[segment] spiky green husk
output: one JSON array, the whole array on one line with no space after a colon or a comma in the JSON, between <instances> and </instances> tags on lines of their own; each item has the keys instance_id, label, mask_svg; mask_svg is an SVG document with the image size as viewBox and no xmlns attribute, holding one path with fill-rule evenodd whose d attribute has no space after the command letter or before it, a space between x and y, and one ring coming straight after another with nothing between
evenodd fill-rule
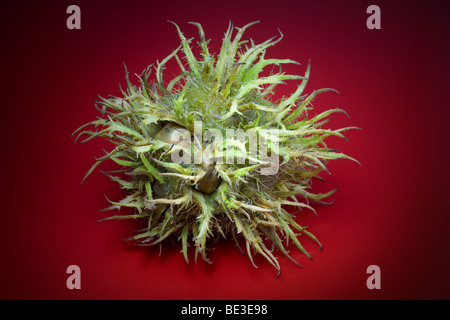
<instances>
[{"instance_id":1,"label":"spiky green husk","mask_svg":"<svg viewBox=\"0 0 450 320\"><path fill-rule=\"evenodd\" d=\"M282 36L257 44L241 40L244 31L256 22L237 29L233 39L231 24L226 32L218 58L211 54L201 25L196 22L200 36L201 59L196 59L189 43L175 23L182 44L160 63L156 65L155 81L148 82L152 66L147 67L139 77L140 83L138 87L132 85L126 74L127 88L122 97L101 98L101 118L78 128L79 136L88 135L83 143L97 137L106 138L115 145L114 149L97 160L86 176L103 161L110 159L123 167L119 175L106 174L129 193L120 202L111 202L110 210L129 206L137 211L133 215L116 215L106 219L144 219L147 226L130 238L143 245L155 245L173 235L181 240L184 257L188 263L188 244L194 242L196 259L199 252L203 259L209 262L206 253L206 239L231 236L239 247L239 238L243 237L248 255L253 264L253 255L255 251L263 256L280 272L280 265L269 244L290 258L285 245L291 240L303 254L310 258L297 237L302 234L320 244L316 238L296 222L285 206L313 209L308 200L319 202L333 193L336 189L324 194L309 193L311 179L319 175L330 159L352 158L326 146L324 140L330 136L344 137L342 132L355 127L332 130L323 128L330 114L344 111L340 109L332 109L308 119L307 111L311 109L310 102L319 94L334 89L320 89L308 95L302 95L310 74L309 63L304 76L278 73L263 77L259 76L265 66L297 63L287 59L264 59L266 50L281 40ZM170 153L181 150L178 145L160 137L161 131L167 124L194 132L194 121L202 121L204 130L214 128L225 134L226 129L253 130L258 133L263 129L279 129L278 143L279 169L275 175L261 174L264 164L259 158L257 164L250 164L249 154L241 154L238 147L235 152L247 160L241 164L214 164L206 185L216 182L217 186L206 192L199 185L205 178L207 168L201 164L182 165L171 162ZM271 100L274 88L286 80L302 80L294 94L275 102ZM174 57L181 69L180 74L167 83L163 78L164 65ZM193 144L193 153L208 146Z\"/></svg>"}]
</instances>

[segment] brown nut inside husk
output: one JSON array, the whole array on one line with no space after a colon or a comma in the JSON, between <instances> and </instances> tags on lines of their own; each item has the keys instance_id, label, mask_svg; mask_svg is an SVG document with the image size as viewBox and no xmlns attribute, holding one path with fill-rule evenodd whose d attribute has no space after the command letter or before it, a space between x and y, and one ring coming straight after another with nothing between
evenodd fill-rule
<instances>
[{"instance_id":1,"label":"brown nut inside husk","mask_svg":"<svg viewBox=\"0 0 450 320\"><path fill-rule=\"evenodd\" d=\"M209 143L202 149L202 163L201 167L205 174L198 182L195 189L205 194L212 194L219 186L222 180L220 177L215 174L215 165L211 158L213 155L213 144ZM182 136L186 136L186 131L189 132L188 130L180 125L173 123L168 123L155 135L155 139L171 144L173 144L181 147L190 153L191 149L191 145L190 140L188 141L178 138ZM175 134L176 130L178 134Z\"/></svg>"}]
</instances>

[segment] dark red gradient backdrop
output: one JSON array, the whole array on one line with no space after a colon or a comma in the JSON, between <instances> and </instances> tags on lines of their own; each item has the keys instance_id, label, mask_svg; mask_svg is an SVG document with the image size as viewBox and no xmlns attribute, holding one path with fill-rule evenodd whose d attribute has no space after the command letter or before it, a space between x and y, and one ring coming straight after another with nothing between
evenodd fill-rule
<instances>
[{"instance_id":1,"label":"dark red gradient backdrop","mask_svg":"<svg viewBox=\"0 0 450 320\"><path fill-rule=\"evenodd\" d=\"M290 1L128 1L46 1L2 5L1 147L0 298L5 299L445 299L450 298L449 227L449 81L449 5L443 1ZM301 62L301 66L290 66L285 70L303 74L310 58L312 76L307 88L308 93L323 87L336 88L341 94L327 93L313 101L318 112L334 106L344 108L350 116L336 115L330 124L333 128L356 125L363 131L348 131L349 142L329 139L329 144L358 159L362 166L346 160L332 161L326 182L313 185L317 192L341 186L331 206L316 206L317 216L304 213L297 216L323 242L323 251L310 241L304 241L314 260L310 261L293 249L291 254L304 266L302 270L280 255L283 275L277 280L275 270L261 258L256 259L258 270L226 240L216 244L210 254L212 266L202 262L185 264L179 245L165 244L159 257L159 247L143 248L121 240L138 227L136 221L95 222L108 215L99 211L108 205L104 196L117 201L122 195L118 187L99 172L94 172L82 186L79 181L107 145L100 141L74 145L70 135L78 126L98 116L94 106L97 95L119 94L119 83L124 84L124 62L131 74L139 73L148 65L167 56L180 43L175 28L167 20L176 21L188 38L197 36L196 28L186 22L195 21L203 25L212 50L217 51L229 21L239 27L256 20L262 21L248 30L246 37L261 42L282 32L285 39L267 52L267 57L288 58ZM66 268L73 263L81 268L81 290L67 290L66 285ZM366 8L373 3L381 7L382 30L368 30ZM81 7L81 30L68 30L66 9L71 3ZM368 290L366 269L370 264L381 267L381 290ZM288 94L298 84L292 83L278 93ZM169 67L165 76L171 77L176 68Z\"/></svg>"}]
</instances>

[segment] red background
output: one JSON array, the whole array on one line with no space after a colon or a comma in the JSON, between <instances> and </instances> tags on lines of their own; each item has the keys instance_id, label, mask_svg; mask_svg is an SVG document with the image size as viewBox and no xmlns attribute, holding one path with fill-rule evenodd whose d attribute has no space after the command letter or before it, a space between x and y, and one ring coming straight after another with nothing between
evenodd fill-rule
<instances>
[{"instance_id":1,"label":"red background","mask_svg":"<svg viewBox=\"0 0 450 320\"><path fill-rule=\"evenodd\" d=\"M448 80L449 33L448 6L444 1L313 1L130 1L110 2L76 1L52 1L2 5L2 48L1 195L2 211L0 215L0 298L5 299L446 299L450 298L448 128L449 113ZM119 94L119 83L124 84L124 61L132 74L139 73L148 65L167 56L180 43L175 29L167 20L176 21L188 38L197 36L197 29L187 21L201 22L213 52L217 51L229 21L239 27L258 19L261 23L250 28L245 37L260 42L278 34L278 27L286 37L269 50L266 57L289 58L300 62L302 66L289 66L288 71L303 74L310 58L313 66L306 92L325 87L336 88L341 94L327 93L313 101L318 112L333 107L343 107L352 119L337 114L329 125L334 128L356 125L363 131L348 131L349 142L329 139L329 144L360 160L362 166L346 160L333 161L325 183L314 183L315 191L329 190L341 184L332 206L316 206L318 217L306 213L297 215L323 243L323 251L310 241L304 241L315 261L310 261L292 248L292 255L304 266L302 270L279 254L283 275L275 280L275 270L261 258L256 258L258 270L226 240L216 244L210 254L214 263L185 264L179 245L165 244L159 257L159 247L138 247L123 241L139 225L132 221L94 222L108 215L99 210L109 205L103 195L118 201L122 195L116 184L96 170L82 186L80 181L97 156L109 146L100 141L74 145L70 135L78 126L98 116L94 106L97 95ZM73 263L81 268L81 290L67 290L66 285L66 268ZM81 7L81 30L68 30L66 8L73 3ZM373 3L381 7L381 30L368 30L366 8ZM381 290L368 290L366 268L373 264L381 267ZM279 92L288 93L296 87L294 82Z\"/></svg>"}]
</instances>

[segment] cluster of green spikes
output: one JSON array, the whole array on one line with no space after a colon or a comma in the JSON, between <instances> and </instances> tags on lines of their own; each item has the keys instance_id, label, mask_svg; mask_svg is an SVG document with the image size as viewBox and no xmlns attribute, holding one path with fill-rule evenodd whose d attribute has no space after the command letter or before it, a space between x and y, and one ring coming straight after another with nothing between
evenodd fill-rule
<instances>
[{"instance_id":1,"label":"cluster of green spikes","mask_svg":"<svg viewBox=\"0 0 450 320\"><path fill-rule=\"evenodd\" d=\"M117 170L104 173L126 190L126 197L116 202L111 201L109 209L132 208L131 214L118 214L105 219L140 219L144 225L130 239L141 245L156 245L169 238L180 241L185 260L189 263L188 246L195 246L195 261L199 253L208 263L207 246L212 240L231 237L242 252L246 252L252 263L254 254L259 253L280 272L281 268L275 253L277 250L298 264L289 254L288 248L291 241L305 256L312 258L300 243L300 236L306 236L321 245L314 235L296 222L295 216L286 210L287 206L313 210L309 202L323 203L323 199L334 193L336 189L324 194L311 193L311 179L319 178L322 171L328 172L326 166L329 160L345 158L355 160L337 150L328 148L324 141L327 137L336 136L345 139L343 132L355 127L348 127L335 130L323 128L332 113L347 113L334 108L309 118L307 111L312 109L311 102L318 94L334 89L320 89L308 95L303 93L310 74L310 63L303 77L280 72L261 77L264 68L299 63L288 59L265 59L266 50L280 41L283 34L258 44L241 39L245 31L257 21L240 28L229 25L218 56L210 52L204 31L199 23L191 23L198 28L200 57L194 55L191 45L192 39L187 40L175 22L181 45L155 66L150 65L138 76L139 84L133 86L126 71L127 88L122 91L122 97L101 98L97 107L102 115L96 120L85 124L75 132L86 141L102 136L113 144L113 149L95 161L85 178L103 161L112 160L121 167ZM249 150L250 142L224 138L224 145L202 140L187 146L171 138L176 131L188 132L194 139L195 122L202 122L202 133L212 128L226 137L226 129L233 129L261 133L265 130L277 130L276 144L266 146L270 154L278 157L279 163L278 172L270 175L262 173L266 163L259 155L251 155L242 150ZM214 157L213 149L231 145L233 154L245 160L240 162L204 163L177 163L171 160L173 153L182 151L192 155L203 152L203 157ZM301 80L297 88L290 96L273 101L274 88L287 80ZM181 72L168 82L163 78L163 69L170 59L176 60ZM149 79L153 68L155 72L154 81Z\"/></svg>"}]
</instances>

